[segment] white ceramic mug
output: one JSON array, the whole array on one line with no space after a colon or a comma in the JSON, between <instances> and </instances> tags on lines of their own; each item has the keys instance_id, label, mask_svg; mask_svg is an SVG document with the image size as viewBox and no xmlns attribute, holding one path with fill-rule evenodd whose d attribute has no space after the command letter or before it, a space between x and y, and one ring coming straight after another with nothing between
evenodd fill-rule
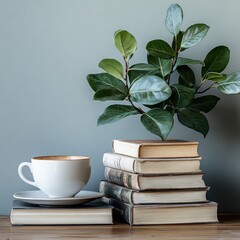
<instances>
[{"instance_id":1,"label":"white ceramic mug","mask_svg":"<svg viewBox=\"0 0 240 240\"><path fill-rule=\"evenodd\" d=\"M89 179L91 170L90 163L90 158L82 156L43 156L39 157L35 157L31 159L31 163L29 162L23 162L19 165L18 170L19 175L21 179L25 182L38 188L50 197L55 198L73 197L76 194L86 185ZM32 181L26 178L23 173L23 169L25 166L29 167L32 173L34 181Z\"/></svg>"}]
</instances>

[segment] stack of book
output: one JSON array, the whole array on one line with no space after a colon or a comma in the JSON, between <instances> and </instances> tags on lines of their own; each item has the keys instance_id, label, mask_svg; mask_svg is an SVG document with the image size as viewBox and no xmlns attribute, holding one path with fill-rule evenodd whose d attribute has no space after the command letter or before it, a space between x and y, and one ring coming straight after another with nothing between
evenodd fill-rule
<instances>
[{"instance_id":1,"label":"stack of book","mask_svg":"<svg viewBox=\"0 0 240 240\"><path fill-rule=\"evenodd\" d=\"M141 141L113 140L113 152L104 154L103 159L103 163L105 167L105 180L100 182L100 190L104 195L107 202L115 207L117 213L121 215L125 221L132 225L168 224L191 223L203 223L218 222L217 215L217 203L208 201L205 195L209 189L205 184L202 178L203 174L200 168L200 164L201 158L198 153L198 142L182 141L177 140L171 141Z\"/></svg>"}]
</instances>

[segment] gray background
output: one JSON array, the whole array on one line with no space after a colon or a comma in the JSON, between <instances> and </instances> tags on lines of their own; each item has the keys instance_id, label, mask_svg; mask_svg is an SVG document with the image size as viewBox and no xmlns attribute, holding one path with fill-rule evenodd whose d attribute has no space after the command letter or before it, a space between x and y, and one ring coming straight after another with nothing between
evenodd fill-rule
<instances>
[{"instance_id":1,"label":"gray background","mask_svg":"<svg viewBox=\"0 0 240 240\"><path fill-rule=\"evenodd\" d=\"M86 81L86 74L100 72L96 64L103 58L115 58L121 61L121 57L113 45L113 33L119 29L125 29L131 32L136 38L138 42L138 50L131 63L146 62L145 44L150 40L160 38L169 41L171 37L164 24L167 9L173 2L169 0L123 0L119 1L113 0L0 0L0 108L1 112L0 129L0 214L9 214L12 202L12 196L13 192L34 189L20 180L17 173L17 167L21 161L30 161L31 157L39 155L65 154L90 156L92 160L92 174L89 182L85 189L97 191L99 182L103 177L102 154L111 150L112 139L150 139L155 137L143 129L137 116L129 118L114 124L96 127L97 118L108 104L92 101L93 93ZM210 127L210 131L205 140L200 134L181 126L176 122L169 138L179 138L189 140L196 140L200 142L199 151L203 158L201 167L205 174L204 179L211 188L207 198L217 201L221 212L240 211L240 190L239 186L240 178L240 96L227 96L213 91L222 98L216 107L208 116ZM240 4L239 0L204 0L198 1L183 0L177 1L184 10L184 23L182 28L186 29L189 25L202 22L208 24L211 28L206 38L199 44L185 53L189 58L203 59L210 49L218 45L227 45L231 50L231 61L225 72L229 73L240 70L240 33L239 29L240 17L239 10Z\"/></svg>"}]
</instances>

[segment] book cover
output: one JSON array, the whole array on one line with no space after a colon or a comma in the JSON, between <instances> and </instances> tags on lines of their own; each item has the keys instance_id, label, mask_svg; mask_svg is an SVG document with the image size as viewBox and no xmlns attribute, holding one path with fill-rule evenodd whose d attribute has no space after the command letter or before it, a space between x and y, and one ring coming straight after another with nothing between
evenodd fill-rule
<instances>
[{"instance_id":1,"label":"book cover","mask_svg":"<svg viewBox=\"0 0 240 240\"><path fill-rule=\"evenodd\" d=\"M174 174L153 174L149 175L137 174L111 168L105 167L104 175L106 179L110 182L136 190L147 190L168 189L191 188L196 188L205 187L205 184L202 178L203 174L202 172Z\"/></svg>"},{"instance_id":2,"label":"book cover","mask_svg":"<svg viewBox=\"0 0 240 240\"><path fill-rule=\"evenodd\" d=\"M103 200L114 206L114 217L122 219L126 222L131 225L143 225L166 224L172 224L207 223L214 223L218 222L217 211L218 204L214 202L210 202L197 204L163 204L141 205L134 205L121 202L110 198L106 198Z\"/></svg>"},{"instance_id":3,"label":"book cover","mask_svg":"<svg viewBox=\"0 0 240 240\"><path fill-rule=\"evenodd\" d=\"M178 140L169 140L165 141L155 140L113 140L112 145L112 149L114 153L116 153L134 157L141 158L169 158L192 157L199 157L198 151L198 147L199 143L198 142Z\"/></svg>"},{"instance_id":4,"label":"book cover","mask_svg":"<svg viewBox=\"0 0 240 240\"><path fill-rule=\"evenodd\" d=\"M13 206L10 215L10 220L13 225L69 225L92 224L113 224L112 211L113 207L105 203L101 200L97 200L84 204L76 206L51 207L41 206L36 205L28 203L18 200L13 200Z\"/></svg>"},{"instance_id":5,"label":"book cover","mask_svg":"<svg viewBox=\"0 0 240 240\"><path fill-rule=\"evenodd\" d=\"M206 194L209 189L208 187L189 189L178 189L166 190L144 191L139 191L131 189L114 184L107 181L101 181L99 187L99 191L103 193L106 197L115 199L126 203L133 204L165 204L186 203L207 202Z\"/></svg>"},{"instance_id":6,"label":"book cover","mask_svg":"<svg viewBox=\"0 0 240 240\"><path fill-rule=\"evenodd\" d=\"M154 159L148 158L142 159L114 153L104 153L103 158L103 165L107 167L130 172L134 173L145 174L162 174L190 172L195 172L200 171L200 163L201 157L181 158L158 158Z\"/></svg>"}]
</instances>

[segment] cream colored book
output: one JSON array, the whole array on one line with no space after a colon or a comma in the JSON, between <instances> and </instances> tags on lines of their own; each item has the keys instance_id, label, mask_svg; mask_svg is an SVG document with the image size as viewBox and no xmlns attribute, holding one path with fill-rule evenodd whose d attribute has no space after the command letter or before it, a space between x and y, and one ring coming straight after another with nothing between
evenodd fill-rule
<instances>
[{"instance_id":1,"label":"cream colored book","mask_svg":"<svg viewBox=\"0 0 240 240\"><path fill-rule=\"evenodd\" d=\"M158 174L150 175L146 175L136 174L132 173L105 167L104 175L106 180L113 183L133 189L138 190L147 190L168 189L191 188L197 188L206 187L204 182L202 178L204 173L200 172L194 173L170 174L164 174L160 175Z\"/></svg>"},{"instance_id":2,"label":"cream colored book","mask_svg":"<svg viewBox=\"0 0 240 240\"><path fill-rule=\"evenodd\" d=\"M19 200L13 200L13 207L11 211L10 218L12 225L76 225L89 224L113 224L113 218L112 213L113 207L99 200L77 206L63 207L43 207L36 205L25 203Z\"/></svg>"},{"instance_id":3,"label":"cream colored book","mask_svg":"<svg viewBox=\"0 0 240 240\"><path fill-rule=\"evenodd\" d=\"M112 147L113 152L116 153L134 157L139 158L170 158L193 157L199 157L198 151L198 147L199 143L197 142L178 140L170 140L166 141L154 140L113 140Z\"/></svg>"},{"instance_id":4,"label":"cream colored book","mask_svg":"<svg viewBox=\"0 0 240 240\"><path fill-rule=\"evenodd\" d=\"M105 181L100 181L99 191L103 193L105 197L113 198L120 201L131 204L165 204L182 203L186 203L207 202L206 196L206 192L210 189L206 187L201 188L189 189L159 190L153 191L140 191L131 189L115 184Z\"/></svg>"},{"instance_id":5,"label":"cream colored book","mask_svg":"<svg viewBox=\"0 0 240 240\"><path fill-rule=\"evenodd\" d=\"M166 158L146 159L148 158L142 159L128 156L120 154L112 153L104 153L103 158L103 165L107 167L130 172L134 173L145 174L162 174L179 173L183 173L200 172L200 165L201 157L183 158Z\"/></svg>"},{"instance_id":6,"label":"cream colored book","mask_svg":"<svg viewBox=\"0 0 240 240\"><path fill-rule=\"evenodd\" d=\"M118 201L114 199L109 199L105 198L105 201L112 205L116 210L116 214L124 220L131 225L143 225L166 224L172 224L207 223L214 223L218 222L217 211L218 204L214 202L203 203L197 204L162 204L140 205L136 205L128 204Z\"/></svg>"}]
</instances>

